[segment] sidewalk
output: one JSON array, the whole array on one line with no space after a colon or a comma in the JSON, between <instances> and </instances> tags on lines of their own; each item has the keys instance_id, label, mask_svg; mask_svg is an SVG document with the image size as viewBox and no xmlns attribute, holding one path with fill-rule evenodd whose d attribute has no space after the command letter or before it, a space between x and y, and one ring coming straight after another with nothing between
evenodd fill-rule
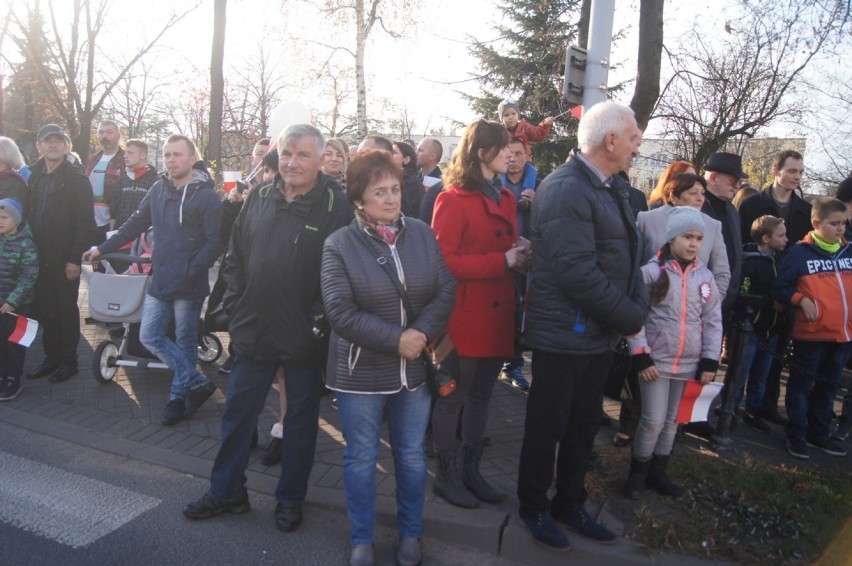
<instances>
[{"instance_id":1,"label":"sidewalk","mask_svg":"<svg viewBox=\"0 0 852 566\"><path fill-rule=\"evenodd\" d=\"M142 460L206 478L219 447L220 414L228 377L216 371L220 365L199 366L220 389L191 419L169 428L158 425L171 382L171 372L160 370L129 370L121 368L112 382L104 384L95 379L90 359L99 342L109 339L106 331L98 325L85 325L79 350L80 374L62 384L52 384L46 379L23 381L23 390L17 399L0 405L0 420L124 457ZM501 380L497 383L492 400L488 432L493 444L484 451L481 470L485 477L508 496L500 506L484 505L478 510L464 510L451 506L432 494L431 483L436 463L429 459L430 478L426 493L425 520L426 536L499 554L504 558L527 564L562 564L568 556L577 563L634 564L700 563L698 559L670 556L652 558L627 539L621 538L615 546L601 546L570 535L573 549L569 555L557 555L537 545L517 518L516 479L527 395ZM307 499L306 521L310 521L310 506L339 511L343 521L346 515L342 476L343 441L338 414L329 395L322 399L316 453ZM272 388L259 422L260 448L253 451L247 473L249 489L274 496L279 467L266 467L259 463L278 409L278 392ZM390 447L383 439L377 469L378 521L389 526L395 525L395 485ZM621 535L625 527L607 511L607 501L593 501L590 508L601 521ZM88 316L88 269L84 269L80 294L81 318ZM37 341L28 352L27 372L41 362L41 345ZM614 429L603 427L595 443L610 443ZM605 411L617 419L618 403L606 399ZM270 518L270 536L278 536ZM226 333L219 336L227 343Z\"/></svg>"}]
</instances>

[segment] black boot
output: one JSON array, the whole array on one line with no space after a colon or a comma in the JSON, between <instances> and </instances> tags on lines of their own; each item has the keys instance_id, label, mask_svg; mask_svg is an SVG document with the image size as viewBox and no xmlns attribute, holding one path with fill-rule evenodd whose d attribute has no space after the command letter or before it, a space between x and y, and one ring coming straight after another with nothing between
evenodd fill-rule
<instances>
[{"instance_id":1,"label":"black boot","mask_svg":"<svg viewBox=\"0 0 852 566\"><path fill-rule=\"evenodd\" d=\"M645 489L645 483L649 469L652 464L652 460L642 461L632 457L629 474L624 487L624 497L635 500L640 498Z\"/></svg>"},{"instance_id":2,"label":"black boot","mask_svg":"<svg viewBox=\"0 0 852 566\"><path fill-rule=\"evenodd\" d=\"M683 488L673 483L666 473L666 469L670 456L664 456L654 455L646 478L646 485L654 489L660 494L676 498L682 496L684 492Z\"/></svg>"},{"instance_id":3,"label":"black boot","mask_svg":"<svg viewBox=\"0 0 852 566\"><path fill-rule=\"evenodd\" d=\"M479 501L463 486L457 464L456 450L438 450L436 454L438 465L438 472L433 484L433 490L434 494L443 498L450 504L464 508L479 508Z\"/></svg>"},{"instance_id":4,"label":"black boot","mask_svg":"<svg viewBox=\"0 0 852 566\"><path fill-rule=\"evenodd\" d=\"M486 481L479 472L479 467L483 449L483 441L473 443L463 443L463 454L464 458L463 475L463 483L478 499L487 503L496 504L502 502L502 495L488 483Z\"/></svg>"}]
</instances>

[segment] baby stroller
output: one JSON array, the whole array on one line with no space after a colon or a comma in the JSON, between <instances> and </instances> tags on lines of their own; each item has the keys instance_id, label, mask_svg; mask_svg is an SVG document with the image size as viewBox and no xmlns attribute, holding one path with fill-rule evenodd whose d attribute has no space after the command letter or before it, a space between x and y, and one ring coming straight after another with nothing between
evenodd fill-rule
<instances>
[{"instance_id":1,"label":"baby stroller","mask_svg":"<svg viewBox=\"0 0 852 566\"><path fill-rule=\"evenodd\" d=\"M149 264L152 258L118 253L101 255L99 261L108 265L109 261L130 262L133 267L123 274L93 272L89 285L89 302L90 316L98 322L107 323L122 323L124 331L117 343L113 339L102 341L96 348L93 358L93 372L96 380L106 383L113 379L119 367L132 367L142 369L168 369L167 365L161 362L143 346L139 338L140 325L145 295L151 279ZM221 355L223 347L219 338L213 333L199 333L197 357L200 362L210 364L218 360ZM173 329L169 329L170 336L174 338Z\"/></svg>"}]
</instances>

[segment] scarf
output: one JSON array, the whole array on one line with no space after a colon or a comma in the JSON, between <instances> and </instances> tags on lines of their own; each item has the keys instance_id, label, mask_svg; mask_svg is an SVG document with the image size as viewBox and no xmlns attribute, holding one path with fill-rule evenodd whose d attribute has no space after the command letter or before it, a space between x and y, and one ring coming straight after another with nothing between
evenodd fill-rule
<instances>
[{"instance_id":1,"label":"scarf","mask_svg":"<svg viewBox=\"0 0 852 566\"><path fill-rule=\"evenodd\" d=\"M367 229L369 232L378 237L389 245L394 245L397 236L400 228L401 223L399 218L391 224L382 224L368 215L363 209L356 208L355 212L355 216L359 224Z\"/></svg>"},{"instance_id":2,"label":"scarf","mask_svg":"<svg viewBox=\"0 0 852 566\"><path fill-rule=\"evenodd\" d=\"M820 238L820 237L815 230L810 233L813 240L818 247L829 253L833 255L839 251L841 244L839 241L832 244L827 242Z\"/></svg>"}]
</instances>

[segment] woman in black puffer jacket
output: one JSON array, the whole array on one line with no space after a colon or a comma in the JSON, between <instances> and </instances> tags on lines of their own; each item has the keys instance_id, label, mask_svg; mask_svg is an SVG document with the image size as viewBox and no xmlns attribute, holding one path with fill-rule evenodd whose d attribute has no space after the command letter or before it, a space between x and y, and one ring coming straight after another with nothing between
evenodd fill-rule
<instances>
[{"instance_id":1,"label":"woman in black puffer jacket","mask_svg":"<svg viewBox=\"0 0 852 566\"><path fill-rule=\"evenodd\" d=\"M444 331L455 302L455 282L443 259L431 228L417 220L400 216L402 172L387 151L369 150L358 153L347 169L347 197L355 207L356 219L347 227L340 229L327 238L323 251L321 285L324 305L331 329L326 387L336 391L346 446L344 457L344 483L351 528L351 564L373 564L376 483L375 471L383 413L386 409L396 475L400 545L397 557L399 564L420 564L421 557L422 517L426 478L424 438L430 412L430 392L425 384L426 374L420 355L427 343ZM396 277L406 290L414 320L410 320L398 289L391 277ZM391 268L389 273L382 265L382 261Z\"/></svg>"}]
</instances>

